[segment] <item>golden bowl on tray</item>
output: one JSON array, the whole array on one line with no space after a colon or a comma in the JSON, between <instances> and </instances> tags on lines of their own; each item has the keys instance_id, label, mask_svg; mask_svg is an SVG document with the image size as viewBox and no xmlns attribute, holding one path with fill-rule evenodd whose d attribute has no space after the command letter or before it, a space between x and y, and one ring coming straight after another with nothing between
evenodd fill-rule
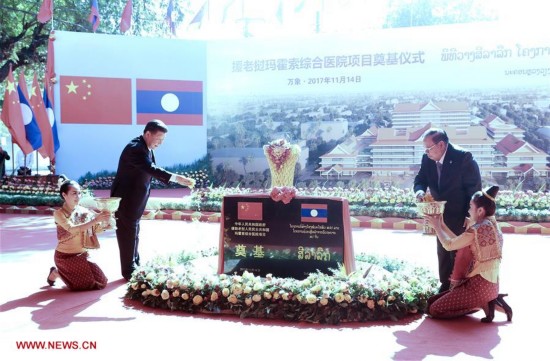
<instances>
[{"instance_id":1,"label":"golden bowl on tray","mask_svg":"<svg viewBox=\"0 0 550 361\"><path fill-rule=\"evenodd\" d=\"M446 201L432 201L428 202L419 202L416 204L418 213L420 216L427 215L436 215L441 214L444 212ZM430 235L435 234L435 230L429 225L428 221L424 219L423 228L423 233Z\"/></svg>"},{"instance_id":2,"label":"golden bowl on tray","mask_svg":"<svg viewBox=\"0 0 550 361\"><path fill-rule=\"evenodd\" d=\"M111 229L116 230L116 220L113 214L118 210L121 199L120 197L109 197L107 198L94 198L95 203L96 201L96 206L100 211L107 210L111 213L111 217L108 223Z\"/></svg>"}]
</instances>

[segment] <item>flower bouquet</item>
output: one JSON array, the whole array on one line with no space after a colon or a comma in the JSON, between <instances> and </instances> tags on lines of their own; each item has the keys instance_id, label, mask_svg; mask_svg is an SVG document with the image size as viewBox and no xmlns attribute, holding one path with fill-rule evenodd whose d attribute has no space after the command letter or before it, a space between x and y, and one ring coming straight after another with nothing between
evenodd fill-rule
<instances>
[{"instance_id":1,"label":"flower bouquet","mask_svg":"<svg viewBox=\"0 0 550 361\"><path fill-rule=\"evenodd\" d=\"M431 195L427 194L424 198L422 202L417 202L417 209L420 216L427 215L438 215L443 213L445 207L446 201L435 201ZM424 220L423 227L423 234L431 235L435 234L435 230L429 224L426 219Z\"/></svg>"},{"instance_id":2,"label":"flower bouquet","mask_svg":"<svg viewBox=\"0 0 550 361\"><path fill-rule=\"evenodd\" d=\"M272 178L272 187L293 186L295 166L301 151L301 148L297 145L290 144L289 142L284 139L277 139L263 146L264 153L267 158Z\"/></svg>"}]
</instances>

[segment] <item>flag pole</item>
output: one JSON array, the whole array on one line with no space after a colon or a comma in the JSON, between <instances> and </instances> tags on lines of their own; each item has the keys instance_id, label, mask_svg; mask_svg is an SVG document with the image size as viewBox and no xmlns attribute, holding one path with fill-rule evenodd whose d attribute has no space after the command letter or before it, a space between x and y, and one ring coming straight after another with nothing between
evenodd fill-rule
<instances>
[{"instance_id":1,"label":"flag pole","mask_svg":"<svg viewBox=\"0 0 550 361\"><path fill-rule=\"evenodd\" d=\"M12 158L11 156L12 164L12 171L11 176L14 176L15 170L15 156L14 149L13 136L12 139L11 146L12 154Z\"/></svg>"}]
</instances>

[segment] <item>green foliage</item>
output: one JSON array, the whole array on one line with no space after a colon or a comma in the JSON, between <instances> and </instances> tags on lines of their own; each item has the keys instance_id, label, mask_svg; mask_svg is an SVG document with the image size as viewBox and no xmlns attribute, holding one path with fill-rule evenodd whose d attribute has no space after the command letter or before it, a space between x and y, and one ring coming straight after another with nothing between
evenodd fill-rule
<instances>
[{"instance_id":1,"label":"green foliage","mask_svg":"<svg viewBox=\"0 0 550 361\"><path fill-rule=\"evenodd\" d=\"M55 0L53 21L44 24L38 23L36 16L43 0L2 0L0 6L0 60L0 98L4 95L4 81L12 64L13 70L23 67L27 77L37 72L40 79L44 73L46 58L48 37L51 30L56 30L78 32L92 32L92 27L88 20L90 12L90 1ZM171 36L165 20L167 0L133 0L133 27L124 35L167 37ZM113 34L119 34L120 17L127 0L99 1L100 25L96 33ZM184 16L191 15L190 2L180 2L174 1L173 19L177 23L182 23Z\"/></svg>"}]
</instances>

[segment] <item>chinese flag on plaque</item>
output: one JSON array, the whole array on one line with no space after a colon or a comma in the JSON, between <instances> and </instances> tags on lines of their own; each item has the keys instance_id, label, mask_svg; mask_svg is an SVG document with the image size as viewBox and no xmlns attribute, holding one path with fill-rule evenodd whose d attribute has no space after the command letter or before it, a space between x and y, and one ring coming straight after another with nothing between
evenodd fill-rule
<instances>
[{"instance_id":1,"label":"chinese flag on plaque","mask_svg":"<svg viewBox=\"0 0 550 361\"><path fill-rule=\"evenodd\" d=\"M60 76L61 123L80 124L132 124L132 100L131 79L127 78L113 78L93 77L71 76Z\"/></svg>"},{"instance_id":2,"label":"chinese flag on plaque","mask_svg":"<svg viewBox=\"0 0 550 361\"><path fill-rule=\"evenodd\" d=\"M263 203L259 202L237 202L238 206L237 219L240 220L254 220L261 221L263 214L262 215L263 209Z\"/></svg>"}]
</instances>

